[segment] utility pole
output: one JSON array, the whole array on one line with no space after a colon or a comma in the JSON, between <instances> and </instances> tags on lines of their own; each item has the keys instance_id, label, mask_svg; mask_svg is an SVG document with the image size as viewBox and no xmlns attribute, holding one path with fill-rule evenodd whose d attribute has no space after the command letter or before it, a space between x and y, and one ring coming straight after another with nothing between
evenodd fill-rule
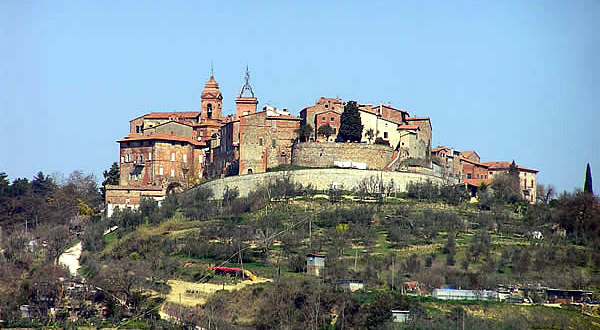
<instances>
[{"instance_id":1,"label":"utility pole","mask_svg":"<svg viewBox=\"0 0 600 330\"><path fill-rule=\"evenodd\" d=\"M395 278L394 279L395 273L395 255L392 255L392 286L391 288L393 292L394 288L394 284Z\"/></svg>"},{"instance_id":2,"label":"utility pole","mask_svg":"<svg viewBox=\"0 0 600 330\"><path fill-rule=\"evenodd\" d=\"M309 219L309 249L312 254L312 219L314 215L311 215Z\"/></svg>"}]
</instances>

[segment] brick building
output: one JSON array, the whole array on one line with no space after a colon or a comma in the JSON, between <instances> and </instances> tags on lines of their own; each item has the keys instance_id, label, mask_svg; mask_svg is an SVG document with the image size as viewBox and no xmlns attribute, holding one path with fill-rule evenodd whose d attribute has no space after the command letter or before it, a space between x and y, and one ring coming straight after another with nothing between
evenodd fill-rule
<instances>
[{"instance_id":1,"label":"brick building","mask_svg":"<svg viewBox=\"0 0 600 330\"><path fill-rule=\"evenodd\" d=\"M523 198L531 203L535 203L537 196L537 176L538 170L516 165L516 168L518 172L520 189ZM493 179L503 173L508 173L511 163L506 161L496 161L494 162L484 162L484 164L488 166L488 174L490 179Z\"/></svg>"},{"instance_id":2,"label":"brick building","mask_svg":"<svg viewBox=\"0 0 600 330\"><path fill-rule=\"evenodd\" d=\"M474 198L478 188L483 184L490 185L499 174L507 173L512 163L504 161L482 162L476 151L458 151L454 149L442 146L432 149L432 154L434 161L440 164L443 168L447 170L448 175L458 178L471 192ZM531 203L536 203L537 185L537 176L538 170L527 168L516 164L519 176L521 194L524 199Z\"/></svg>"},{"instance_id":3,"label":"brick building","mask_svg":"<svg viewBox=\"0 0 600 330\"><path fill-rule=\"evenodd\" d=\"M330 135L328 141L335 141L336 138L339 131L340 123L341 113L334 110L328 110L315 114L315 119L316 125L315 123L316 130L315 134L317 141L327 141L326 135L318 134L318 130L323 126L329 125L333 130L333 134Z\"/></svg>"},{"instance_id":4,"label":"brick building","mask_svg":"<svg viewBox=\"0 0 600 330\"><path fill-rule=\"evenodd\" d=\"M311 125L314 131L311 140L317 139L317 132L319 127L328 123L336 130L334 135L330 136L330 140L335 140L337 133L339 130L339 120L334 121L340 116L344 109L344 102L339 98L329 98L321 97L313 106L307 107L300 111L301 125ZM332 116L335 120L330 120ZM337 112L337 115L332 114Z\"/></svg>"},{"instance_id":5,"label":"brick building","mask_svg":"<svg viewBox=\"0 0 600 330\"><path fill-rule=\"evenodd\" d=\"M240 135L239 140L239 174L246 174L266 172L268 168L276 167L280 165L291 164L292 148L296 135L295 131L300 127L300 118L290 115L286 110L270 109L266 109L263 111L240 117L239 130Z\"/></svg>"},{"instance_id":6,"label":"brick building","mask_svg":"<svg viewBox=\"0 0 600 330\"><path fill-rule=\"evenodd\" d=\"M184 189L197 182L204 176L208 146L212 138L218 134L222 123L228 119L222 117L222 95L212 74L202 90L200 111L151 112L130 121L130 133L118 142L120 147L120 185L106 187L106 200L108 216L112 213L115 207L137 207L143 195L158 200L162 200L168 191L174 189Z\"/></svg>"}]
</instances>

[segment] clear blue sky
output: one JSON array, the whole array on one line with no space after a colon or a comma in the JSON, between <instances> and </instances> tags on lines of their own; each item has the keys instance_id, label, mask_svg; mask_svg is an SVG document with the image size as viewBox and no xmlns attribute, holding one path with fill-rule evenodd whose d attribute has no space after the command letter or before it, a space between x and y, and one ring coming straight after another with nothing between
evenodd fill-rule
<instances>
[{"instance_id":1,"label":"clear blue sky","mask_svg":"<svg viewBox=\"0 0 600 330\"><path fill-rule=\"evenodd\" d=\"M12 177L32 177L37 171L70 173L75 168L102 177L101 172L118 159L118 144L114 142L128 133L128 120L151 111L198 110L200 94L208 77L211 60L224 97L225 114L234 110L234 98L241 87L246 63L250 66L252 84L261 103L289 109L295 114L321 96L338 97L363 103L389 102L418 116L431 116L434 145L441 144L464 150L475 149L485 161L514 159L521 165L540 169L539 182L553 184L561 191L583 186L586 162L592 163L595 192L600 189L600 1L460 1L454 2L434 1L281 1L263 2L137 1L40 1L0 0L0 169Z\"/></svg>"}]
</instances>

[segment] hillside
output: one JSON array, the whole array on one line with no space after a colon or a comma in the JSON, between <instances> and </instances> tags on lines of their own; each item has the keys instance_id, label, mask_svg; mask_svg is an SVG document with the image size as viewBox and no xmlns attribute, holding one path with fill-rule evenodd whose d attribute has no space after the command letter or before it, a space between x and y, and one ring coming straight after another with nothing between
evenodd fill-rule
<instances>
[{"instance_id":1,"label":"hillside","mask_svg":"<svg viewBox=\"0 0 600 330\"><path fill-rule=\"evenodd\" d=\"M102 240L102 244L84 241L84 271L89 279L127 301L134 317L142 318L150 309L197 324L247 328L296 328L308 321L313 329L333 324L337 327L378 328L389 324L392 309L409 309L413 318L411 324L420 328L454 328L463 318L470 327L501 328L507 326L527 328L534 324L542 328L591 328L599 326L596 308L562 304L561 308L493 302L446 302L428 298L434 288L445 286L467 289L495 289L502 286L590 289L596 294L599 285L598 270L600 258L595 240L575 231L565 231L559 226L565 211L559 199L552 205L507 204L496 202L473 204L465 203L459 192L431 192L427 184L412 188L404 196L388 196L383 199L367 194L326 194L300 189L283 177L244 198L237 198L234 189L227 192L223 201L210 201L210 191L200 188L180 196L170 196L160 208L150 201L145 201L138 212L117 212L105 225L119 225L120 229L104 239L91 236L87 240ZM325 255L324 275L320 278L306 274L306 256L309 252ZM213 272L214 265L248 270L259 278L255 281ZM355 280L363 283L365 289L352 293L339 290L338 280ZM529 290L526 294L537 304L552 302L552 298ZM116 274L130 278L132 285L121 288L115 286ZM542 233L543 239L531 237L533 230ZM152 303L152 299L166 302L160 307ZM409 282L418 283L417 290Z\"/></svg>"},{"instance_id":2,"label":"hillside","mask_svg":"<svg viewBox=\"0 0 600 330\"><path fill-rule=\"evenodd\" d=\"M3 233L0 284L0 305L5 326L82 326L136 328L180 328L191 323L207 328L374 328L417 328L421 329L468 328L553 328L582 329L599 328L597 298L600 281L599 204L596 196L577 192L531 205L518 200L503 199L501 193L485 196L473 204L459 187L434 185L430 182L409 185L406 194L388 195L377 193L377 185L366 181L355 191L318 191L293 183L285 173L241 198L236 189L226 189L223 200L214 200L211 192L202 185L179 195L169 195L161 204L145 199L138 210L119 210L111 218L104 218L95 210L96 191L79 189L90 180L78 179L62 187L49 184L46 190L10 187L2 197L3 205L31 204L30 211L51 210L58 220L67 213L69 222L31 224L32 232L21 232L16 226ZM498 292L518 303L492 301L446 301L433 298L440 287ZM57 255L80 242L83 247L78 276L72 276L54 262ZM392 323L392 310L407 311L409 323ZM572 298L560 296L562 292L579 295ZM307 267L307 254L315 262ZM43 175L31 184L38 187ZM63 204L55 204L62 195Z\"/></svg>"}]
</instances>

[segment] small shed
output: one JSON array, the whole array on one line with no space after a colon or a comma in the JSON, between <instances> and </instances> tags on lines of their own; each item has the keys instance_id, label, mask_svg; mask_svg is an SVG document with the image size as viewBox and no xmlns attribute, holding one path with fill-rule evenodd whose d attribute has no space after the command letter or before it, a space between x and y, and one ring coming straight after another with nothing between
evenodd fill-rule
<instances>
[{"instance_id":1,"label":"small shed","mask_svg":"<svg viewBox=\"0 0 600 330\"><path fill-rule=\"evenodd\" d=\"M317 254L312 254L312 253L306 255L307 259L307 274L309 275L318 276L322 276L324 269L324 265L325 255Z\"/></svg>"},{"instance_id":2,"label":"small shed","mask_svg":"<svg viewBox=\"0 0 600 330\"><path fill-rule=\"evenodd\" d=\"M406 310L392 310L392 319L394 323L406 323L409 321L410 317L410 311Z\"/></svg>"}]
</instances>

